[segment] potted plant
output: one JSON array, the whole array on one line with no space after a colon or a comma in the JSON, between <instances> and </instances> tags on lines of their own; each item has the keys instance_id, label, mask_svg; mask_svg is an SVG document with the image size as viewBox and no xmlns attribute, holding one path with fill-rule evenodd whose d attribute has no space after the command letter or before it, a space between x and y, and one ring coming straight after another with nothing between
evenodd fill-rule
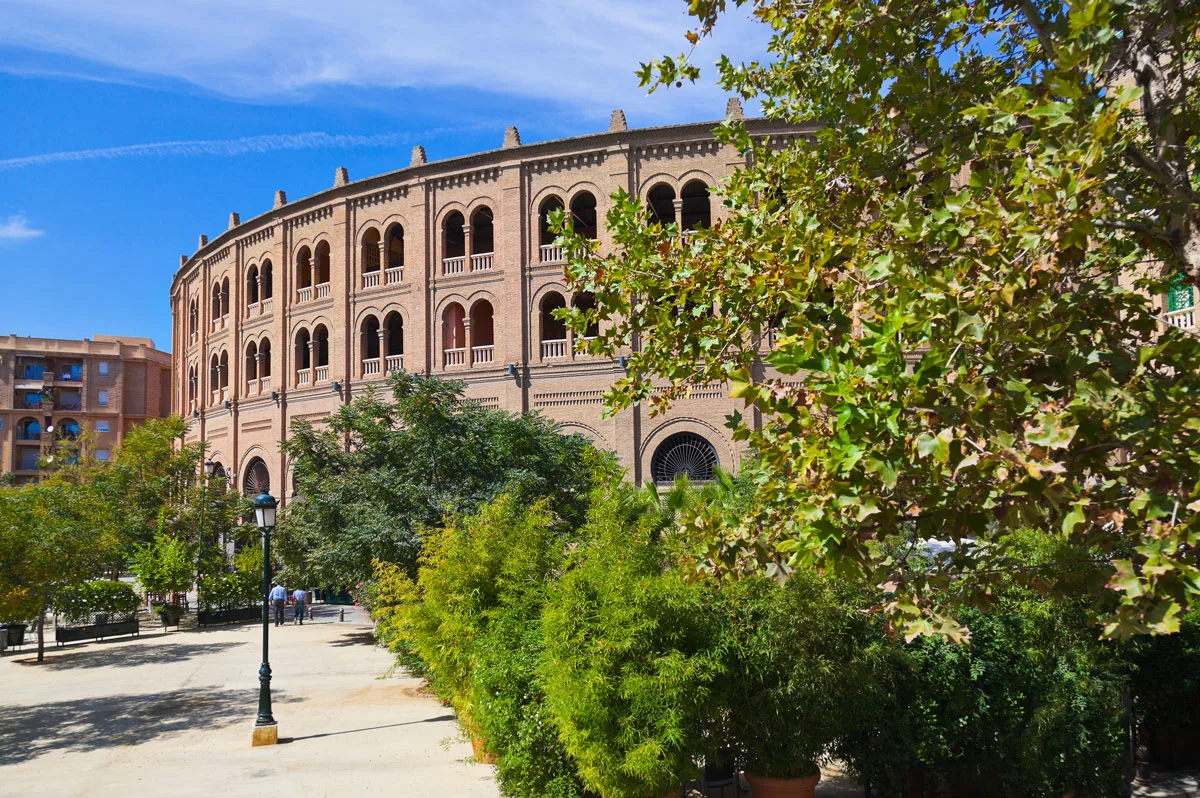
<instances>
[{"instance_id":1,"label":"potted plant","mask_svg":"<svg viewBox=\"0 0 1200 798\"><path fill-rule=\"evenodd\" d=\"M137 577L143 591L167 596L173 593L186 591L191 585L193 570L191 551L186 542L169 536L163 531L160 523L160 530L149 544L137 548L131 559L131 567ZM177 625L183 613L182 607L166 602L157 611L164 625Z\"/></svg>"},{"instance_id":2,"label":"potted plant","mask_svg":"<svg viewBox=\"0 0 1200 798\"><path fill-rule=\"evenodd\" d=\"M782 586L762 575L733 580L722 587L727 664L720 689L726 712L726 736L744 767L755 798L810 798L820 778L820 765L840 736L866 716L872 682L867 669L866 624L854 603L838 593L828 581L811 571L798 571Z\"/></svg>"}]
</instances>

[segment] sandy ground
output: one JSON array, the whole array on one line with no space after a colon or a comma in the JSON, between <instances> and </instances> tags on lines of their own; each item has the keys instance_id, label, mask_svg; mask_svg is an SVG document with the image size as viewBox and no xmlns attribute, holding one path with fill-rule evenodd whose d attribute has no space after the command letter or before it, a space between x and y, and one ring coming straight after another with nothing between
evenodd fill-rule
<instances>
[{"instance_id":1,"label":"sandy ground","mask_svg":"<svg viewBox=\"0 0 1200 798\"><path fill-rule=\"evenodd\" d=\"M392 656L372 644L368 622L355 608L348 608L345 622L337 621L337 609L317 607L317 619L302 626L271 627L274 714L279 724L280 746L250 748L251 731L257 712L258 670L261 659L261 625L246 624L191 631L148 631L140 637L48 649L46 663L37 666L32 646L0 658L0 796L248 796L452 796L491 798L498 795L491 767L472 762L470 745L461 739L451 711L420 691L418 679L391 673Z\"/></svg>"}]
</instances>

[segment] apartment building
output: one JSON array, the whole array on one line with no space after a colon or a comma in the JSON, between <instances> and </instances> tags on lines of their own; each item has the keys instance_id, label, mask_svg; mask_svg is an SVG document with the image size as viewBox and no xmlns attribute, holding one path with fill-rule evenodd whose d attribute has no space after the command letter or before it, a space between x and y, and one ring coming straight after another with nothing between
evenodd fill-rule
<instances>
[{"instance_id":1,"label":"apartment building","mask_svg":"<svg viewBox=\"0 0 1200 798\"><path fill-rule=\"evenodd\" d=\"M0 335L0 476L15 483L34 481L44 473L48 457L78 458L84 440L92 457L106 461L125 433L146 418L167 416L171 408L171 354L157 350L149 338L102 336L79 340L22 337Z\"/></svg>"}]
</instances>

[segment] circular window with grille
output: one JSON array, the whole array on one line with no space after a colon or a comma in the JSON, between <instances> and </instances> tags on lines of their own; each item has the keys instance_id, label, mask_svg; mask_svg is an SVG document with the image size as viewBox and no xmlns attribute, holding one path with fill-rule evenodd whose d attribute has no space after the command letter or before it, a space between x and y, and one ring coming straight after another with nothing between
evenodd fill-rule
<instances>
[{"instance_id":1,"label":"circular window with grille","mask_svg":"<svg viewBox=\"0 0 1200 798\"><path fill-rule=\"evenodd\" d=\"M246 470L243 481L243 495L252 497L270 491L270 483L269 472L264 462L259 457L251 461Z\"/></svg>"},{"instance_id":2,"label":"circular window with grille","mask_svg":"<svg viewBox=\"0 0 1200 798\"><path fill-rule=\"evenodd\" d=\"M678 476L685 475L692 481L711 481L714 477L714 470L718 463L717 451L709 442L699 435L691 432L681 432L669 436L658 446L651 460L651 471L654 482L662 484L671 484Z\"/></svg>"}]
</instances>

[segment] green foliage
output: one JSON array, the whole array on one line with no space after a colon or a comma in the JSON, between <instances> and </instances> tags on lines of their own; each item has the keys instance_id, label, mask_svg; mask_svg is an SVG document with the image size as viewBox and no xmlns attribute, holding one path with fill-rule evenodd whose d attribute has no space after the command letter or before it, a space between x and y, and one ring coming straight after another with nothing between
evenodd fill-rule
<instances>
[{"instance_id":1,"label":"green foliage","mask_svg":"<svg viewBox=\"0 0 1200 798\"><path fill-rule=\"evenodd\" d=\"M439 695L454 706L469 733L482 739L496 758L497 774L506 795L574 797L583 794L572 763L564 751L534 673L542 652L540 614L546 591L561 571L572 528L550 510L545 499L525 505L519 494L505 494L468 517L452 517L443 529L429 531L415 584L398 565L379 563L368 591L381 638L406 661L417 659Z\"/></svg>"},{"instance_id":2,"label":"green foliage","mask_svg":"<svg viewBox=\"0 0 1200 798\"><path fill-rule=\"evenodd\" d=\"M199 602L203 608L233 608L254 606L262 601L262 550L261 546L246 548L235 556L233 571L217 571L206 573L201 580Z\"/></svg>"},{"instance_id":3,"label":"green foliage","mask_svg":"<svg viewBox=\"0 0 1200 798\"><path fill-rule=\"evenodd\" d=\"M1121 698L1125 685L1114 644L1097 642L1082 613L1043 600L1027 592L987 612L966 610L963 617L974 631L969 647L937 639L919 639L908 645L893 641L889 666L877 694L874 718L844 738L838 752L842 760L881 795L905 795L916 780L923 795L934 795L954 786L968 784L983 798L1013 795L1042 796L1123 794L1122 757L1127 718Z\"/></svg>"},{"instance_id":4,"label":"green foliage","mask_svg":"<svg viewBox=\"0 0 1200 798\"><path fill-rule=\"evenodd\" d=\"M93 613L114 617L124 617L136 612L140 604L140 597L130 584L111 580L97 580L74 585L66 586L58 591L53 602L54 609L70 624L91 624Z\"/></svg>"},{"instance_id":5,"label":"green foliage","mask_svg":"<svg viewBox=\"0 0 1200 798\"><path fill-rule=\"evenodd\" d=\"M194 563L191 550L185 541L171 537L163 531L159 531L149 543L135 549L131 557L131 567L142 589L147 592L162 593L185 591L191 586L194 573Z\"/></svg>"},{"instance_id":6,"label":"green foliage","mask_svg":"<svg viewBox=\"0 0 1200 798\"><path fill-rule=\"evenodd\" d=\"M722 585L721 635L728 643L727 666L730 676L722 684L722 700L728 716L727 740L748 772L781 779L812 775L837 741L875 720L872 711L883 693L877 651L882 636L861 610L866 606L861 597L810 571L798 571L782 584L762 576L751 576Z\"/></svg>"},{"instance_id":7,"label":"green foliage","mask_svg":"<svg viewBox=\"0 0 1200 798\"><path fill-rule=\"evenodd\" d=\"M470 513L507 491L528 502L543 496L554 497L557 512L567 520L581 518L595 454L582 436L561 436L552 423L536 415L519 416L485 409L463 399L463 383L401 373L389 379L394 402L386 402L370 392L332 415L327 429L319 431L303 421L295 423L283 450L295 463L295 481L304 499L290 505L277 530L285 578L330 585L354 585L370 577L372 560L396 563L415 576L422 529L440 526L444 513Z\"/></svg>"},{"instance_id":8,"label":"green foliage","mask_svg":"<svg viewBox=\"0 0 1200 798\"><path fill-rule=\"evenodd\" d=\"M612 409L646 399L658 410L696 384L724 383L762 414L761 426L734 415L735 436L757 450L757 501L708 526L701 556L718 570L811 563L896 588L886 612L907 634L967 636L954 608L983 601L1004 573L1024 565L1009 556L1008 536L1024 526L1055 533L1079 551L1115 553L1105 579L1085 587L1106 602L1100 621L1109 636L1172 632L1200 594L1200 458L1200 340L1161 322L1160 300L1175 273L1200 282L1200 204L1196 190L1200 109L1188 75L1195 71L1199 7L1156 0L1031 0L917 0L901 4L843 0L689 0L693 41L707 35L728 7L745 8L770 31L769 57L742 65L723 58L717 67L721 87L759 102L772 119L807 125L806 135L770 143L735 120L716 130L720 142L751 159L721 187L726 219L684 238L675 227L648 224L641 202L619 193L607 217L615 245L602 256L582 237L564 236L571 287L595 293L597 309L567 312L576 330L604 321L589 353L629 356L629 374L607 396ZM981 541L935 573L906 573L895 546L926 538ZM697 77L684 57L644 65L641 79L652 88ZM1072 575L1048 570L1028 575L1053 582Z\"/></svg>"},{"instance_id":9,"label":"green foliage","mask_svg":"<svg viewBox=\"0 0 1200 798\"><path fill-rule=\"evenodd\" d=\"M706 587L687 581L672 559L669 545L661 537L663 519L655 496L622 486L610 486L594 494L583 545L572 553L570 569L552 592L544 617L545 656L540 675L565 748L579 764L579 775L589 787L610 798L636 798L668 792L695 774L695 757L713 748L719 679L736 677L725 669L721 654L722 636Z\"/></svg>"}]
</instances>

